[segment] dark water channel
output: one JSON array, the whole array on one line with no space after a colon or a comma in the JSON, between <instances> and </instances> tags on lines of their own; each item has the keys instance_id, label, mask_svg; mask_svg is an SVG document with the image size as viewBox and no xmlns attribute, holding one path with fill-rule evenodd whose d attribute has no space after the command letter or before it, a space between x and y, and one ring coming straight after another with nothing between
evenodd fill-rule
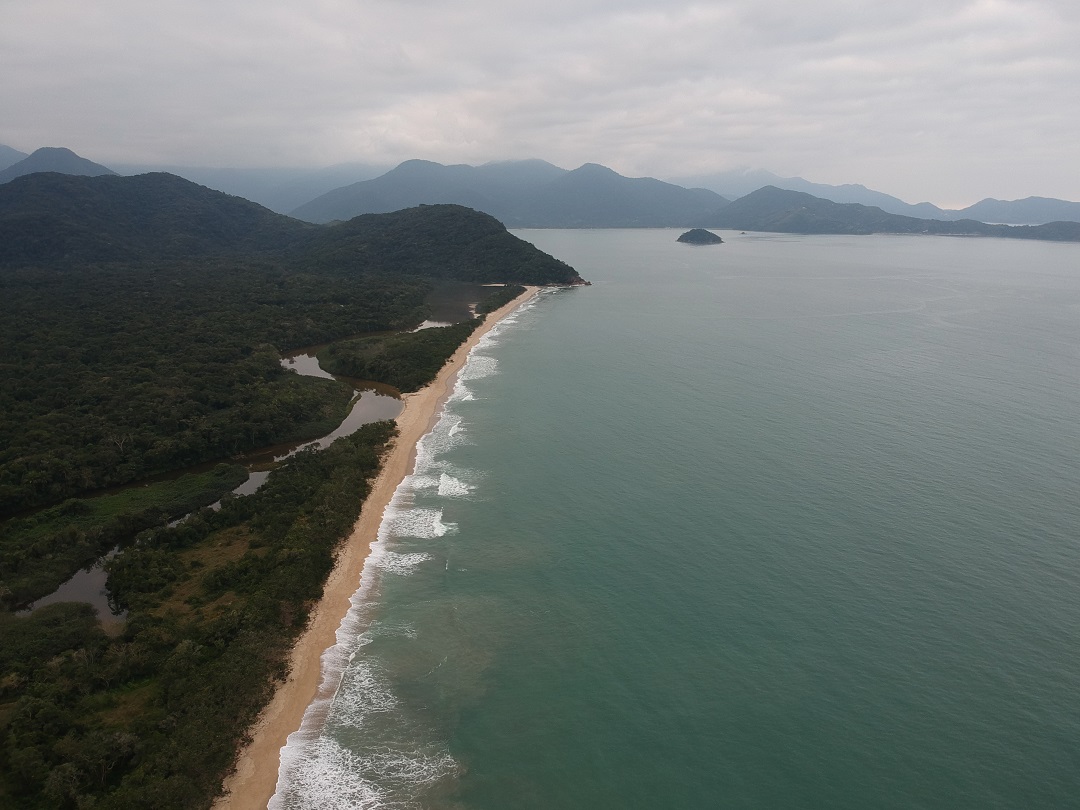
<instances>
[{"instance_id":1,"label":"dark water channel","mask_svg":"<svg viewBox=\"0 0 1080 810\"><path fill-rule=\"evenodd\" d=\"M301 349L286 354L281 360L282 366L301 375L337 380L351 386L355 393L348 415L334 431L318 439L272 446L233 460L248 469L249 479L232 491L232 495L241 496L255 493L267 479L274 465L302 450L312 447L323 450L338 438L349 435L365 424L395 418L401 413L404 404L395 388L381 384L331 374L321 369L315 354L324 347L320 345ZM87 567L79 571L52 593L37 600L18 612L17 615L27 615L44 606L58 602L85 602L91 604L105 626L122 621L125 613L114 613L108 601L104 564L120 550L118 546ZM168 478L213 468L219 461L171 473ZM190 515L185 515L167 524L174 527ZM213 509L221 508L219 501L209 507ZM130 486L143 486L146 482L142 481Z\"/></svg>"}]
</instances>

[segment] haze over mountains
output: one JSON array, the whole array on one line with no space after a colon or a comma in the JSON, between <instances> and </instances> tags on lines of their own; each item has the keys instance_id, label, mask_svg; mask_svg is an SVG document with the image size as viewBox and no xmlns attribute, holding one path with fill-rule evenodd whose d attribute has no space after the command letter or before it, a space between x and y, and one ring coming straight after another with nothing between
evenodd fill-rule
<instances>
[{"instance_id":1,"label":"haze over mountains","mask_svg":"<svg viewBox=\"0 0 1080 810\"><path fill-rule=\"evenodd\" d=\"M28 154L15 149L0 143L0 172L13 164L18 162L28 157Z\"/></svg>"},{"instance_id":2,"label":"haze over mountains","mask_svg":"<svg viewBox=\"0 0 1080 810\"><path fill-rule=\"evenodd\" d=\"M1061 220L1080 221L1080 203L1050 198L1033 197L1012 201L1005 201L988 198L963 209L943 209L929 202L910 204L893 196L867 188L860 184L831 185L811 182L798 177L782 177L761 169L742 169L719 173L671 178L671 182L686 186L696 186L709 189L730 199L736 199L766 186L807 193L837 203L854 203L877 207L888 213L925 219L949 220L972 219L988 223L1023 224L1041 224Z\"/></svg>"},{"instance_id":3,"label":"haze over mountains","mask_svg":"<svg viewBox=\"0 0 1080 810\"><path fill-rule=\"evenodd\" d=\"M320 169L300 168L263 168L259 169L121 164L113 166L120 174L130 175L152 172L166 172L210 188L250 200L279 213L285 214L327 192L359 181L374 178L386 172L389 167L362 163L344 163Z\"/></svg>"},{"instance_id":4,"label":"haze over mountains","mask_svg":"<svg viewBox=\"0 0 1080 810\"><path fill-rule=\"evenodd\" d=\"M874 233L985 236L1061 241L1080 241L1080 222L1061 221L1032 226L1014 226L984 223L968 219L950 221L910 217L888 213L876 207L853 203L837 203L805 193L767 186L740 198L700 224L710 228L801 234L870 234Z\"/></svg>"},{"instance_id":5,"label":"haze over mountains","mask_svg":"<svg viewBox=\"0 0 1080 810\"><path fill-rule=\"evenodd\" d=\"M199 184L259 203L273 210L316 224L349 219L361 214L389 212L424 204L451 203L490 213L509 227L566 228L589 227L731 227L746 230L784 230L809 233L985 233L966 222L1044 225L1053 222L1080 222L1080 203L1036 197L1013 201L985 200L961 210L945 210L928 203L911 204L860 185L834 186L778 176L763 170L743 170L680 178L679 184L651 178L629 178L593 162L569 171L542 160L503 161L479 165L448 165L411 159L388 171L369 164L344 164L319 170L291 168L253 169L170 167L172 173ZM117 173L65 149L43 148L30 155L0 144L0 183L31 172L51 171L66 174L100 175ZM721 216L733 199L739 200L767 187L804 196L764 194ZM1025 238L1073 238L1069 227L1024 232ZM140 173L156 167L127 165L118 167L121 174ZM767 213L760 209L763 199L772 207ZM1010 230L996 235L1019 236Z\"/></svg>"},{"instance_id":6,"label":"haze over mountains","mask_svg":"<svg viewBox=\"0 0 1080 810\"><path fill-rule=\"evenodd\" d=\"M685 178L683 182L701 185L696 188L649 178L627 178L594 163L569 171L539 160L449 166L422 160L406 161L380 177L335 189L291 211L293 216L313 222L326 222L366 213L378 213L421 204L454 203L483 210L513 227L680 227L716 221L711 216L730 202L766 186L805 193L831 202L876 207L888 215L953 222L970 219L994 223L1038 225L1058 221L1080 221L1080 203L1044 198L1032 198L1011 202L988 199L962 210L945 210L928 203L911 204L860 185L829 186L795 178L782 178L762 170Z\"/></svg>"},{"instance_id":7,"label":"haze over mountains","mask_svg":"<svg viewBox=\"0 0 1080 810\"><path fill-rule=\"evenodd\" d=\"M511 227L676 227L711 214L730 201L705 189L689 189L649 178L627 178L598 164L586 164L570 172L540 160L489 163L479 166L447 165L412 159L380 177L337 189L293 210L292 215L311 222L328 222L367 213L380 213L421 204L454 203L485 211Z\"/></svg>"},{"instance_id":8,"label":"haze over mountains","mask_svg":"<svg viewBox=\"0 0 1080 810\"><path fill-rule=\"evenodd\" d=\"M81 157L68 149L60 147L43 147L3 169L0 173L0 183L5 183L24 175L42 172L55 172L63 174L89 176L112 175L117 173L106 167Z\"/></svg>"}]
</instances>

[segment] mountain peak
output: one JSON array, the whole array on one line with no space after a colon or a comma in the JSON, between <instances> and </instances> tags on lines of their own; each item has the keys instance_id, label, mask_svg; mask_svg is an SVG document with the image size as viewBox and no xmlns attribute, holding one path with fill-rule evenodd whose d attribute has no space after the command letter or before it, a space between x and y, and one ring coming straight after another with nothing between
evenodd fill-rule
<instances>
[{"instance_id":1,"label":"mountain peak","mask_svg":"<svg viewBox=\"0 0 1080 810\"><path fill-rule=\"evenodd\" d=\"M27 154L4 144L0 144L0 171L1 171L18 162L28 157Z\"/></svg>"},{"instance_id":2,"label":"mountain peak","mask_svg":"<svg viewBox=\"0 0 1080 810\"><path fill-rule=\"evenodd\" d=\"M23 159L0 171L0 183L5 183L24 175L42 172L53 172L61 174L89 176L116 175L117 173L106 167L81 157L69 149L62 147L42 147Z\"/></svg>"}]
</instances>

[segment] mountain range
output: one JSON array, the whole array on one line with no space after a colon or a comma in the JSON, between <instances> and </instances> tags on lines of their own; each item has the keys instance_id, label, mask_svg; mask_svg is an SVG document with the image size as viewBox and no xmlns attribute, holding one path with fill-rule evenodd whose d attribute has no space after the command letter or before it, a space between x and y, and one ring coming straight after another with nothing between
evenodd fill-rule
<instances>
[{"instance_id":1,"label":"mountain range","mask_svg":"<svg viewBox=\"0 0 1080 810\"><path fill-rule=\"evenodd\" d=\"M699 223L702 227L767 232L809 234L870 234L875 233L986 236L1061 241L1080 241L1080 222L1061 221L1032 226L1028 225L1014 226L984 223L968 219L952 221L911 217L888 213L877 207L853 203L837 203L805 193L767 186L741 197L711 217Z\"/></svg>"},{"instance_id":2,"label":"mountain range","mask_svg":"<svg viewBox=\"0 0 1080 810\"><path fill-rule=\"evenodd\" d=\"M873 230L904 233L982 233L965 222L1043 225L1052 222L1080 222L1080 203L1036 197L1013 201L985 200L961 210L945 210L926 202L914 205L859 185L829 186L795 178L783 178L758 169L682 178L682 182L702 185L694 188L651 178L629 178L592 162L570 171L541 160L493 162L477 166L444 164L412 159L384 173L369 164L344 164L321 170L181 168L187 179L247 199L266 203L271 210L316 224L348 219L361 214L388 212L425 204L457 204L487 213L510 227L566 228L589 227L724 227L723 221L740 222L737 229L780 229L799 226L810 232L861 233ZM28 155L0 145L0 161L16 160L0 172L0 183L26 173L47 171L89 175L114 174L113 170L84 159L65 149L45 148ZM730 204L765 188L800 193L806 197L764 197L791 206L786 212L773 211L763 219L747 218L751 201L721 216ZM1031 232L1037 234L1072 232L1068 227ZM825 202L858 207L843 209L820 205ZM148 167L123 166L124 172ZM930 223L958 223L948 228ZM731 198L716 192L725 189Z\"/></svg>"},{"instance_id":3,"label":"mountain range","mask_svg":"<svg viewBox=\"0 0 1080 810\"><path fill-rule=\"evenodd\" d=\"M319 169L301 168L226 168L139 164L117 164L112 167L120 174L131 175L149 172L166 172L207 187L250 200L278 213L285 214L327 192L359 181L374 178L386 172L389 167L362 163L343 163Z\"/></svg>"},{"instance_id":4,"label":"mountain range","mask_svg":"<svg viewBox=\"0 0 1080 810\"><path fill-rule=\"evenodd\" d=\"M877 207L888 213L925 219L952 220L971 219L991 223L1018 224L1042 224L1054 221L1080 221L1080 203L1051 198L1033 197L1012 201L1005 201L989 198L962 209L943 209L928 202L910 204L893 196L867 188L860 184L831 185L811 182L799 177L783 177L764 170L741 169L704 175L694 175L671 178L670 182L686 186L697 186L714 191L731 199L736 199L765 186L772 186L783 190L800 191L838 203L854 203Z\"/></svg>"},{"instance_id":5,"label":"mountain range","mask_svg":"<svg viewBox=\"0 0 1080 810\"><path fill-rule=\"evenodd\" d=\"M706 216L729 203L724 197L703 189L689 189L650 178L627 178L604 166L588 163L571 172L540 160L498 162L478 166L441 164L410 159L382 176L331 191L292 211L292 216L312 222L341 220L365 213L379 213L421 204L454 203L485 211L511 227L569 228L582 227L677 227Z\"/></svg>"},{"instance_id":6,"label":"mountain range","mask_svg":"<svg viewBox=\"0 0 1080 810\"><path fill-rule=\"evenodd\" d=\"M377 216L363 216L335 225L313 225L271 211L255 203L203 187L173 175L153 173L131 176L78 176L49 172L26 175L0 186L0 267L74 268L103 263L124 263L150 267L157 263L220 257L283 263L311 272L345 273L377 272L395 275L418 275L472 282L582 283L573 269L508 233L503 225L489 215L460 206L422 206Z\"/></svg>"}]
</instances>

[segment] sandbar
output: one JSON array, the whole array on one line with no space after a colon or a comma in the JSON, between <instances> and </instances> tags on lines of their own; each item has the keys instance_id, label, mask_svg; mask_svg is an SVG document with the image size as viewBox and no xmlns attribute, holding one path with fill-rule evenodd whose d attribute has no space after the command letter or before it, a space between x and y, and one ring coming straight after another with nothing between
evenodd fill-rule
<instances>
[{"instance_id":1,"label":"sandbar","mask_svg":"<svg viewBox=\"0 0 1080 810\"><path fill-rule=\"evenodd\" d=\"M276 790L281 750L290 734L299 728L307 708L317 696L321 680L321 660L324 652L336 643L336 632L350 607L350 598L358 589L363 568L377 535L384 513L401 481L414 469L416 444L434 425L472 348L495 324L539 291L540 287L527 287L523 294L487 316L464 344L459 347L431 384L417 392L404 395L405 407L396 420L399 434L387 454L352 531L339 550L334 567L325 584L323 596L311 614L308 625L291 650L288 678L281 684L249 732L250 742L239 751L234 770L223 783L224 792L214 803L215 810L264 810Z\"/></svg>"}]
</instances>

